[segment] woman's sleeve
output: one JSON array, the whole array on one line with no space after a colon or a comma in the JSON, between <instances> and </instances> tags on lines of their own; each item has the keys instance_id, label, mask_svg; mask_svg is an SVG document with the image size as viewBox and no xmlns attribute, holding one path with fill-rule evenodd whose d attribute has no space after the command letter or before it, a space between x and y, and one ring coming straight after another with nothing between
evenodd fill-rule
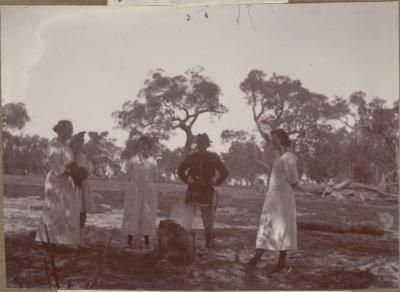
<instances>
[{"instance_id":1,"label":"woman's sleeve","mask_svg":"<svg viewBox=\"0 0 400 292\"><path fill-rule=\"evenodd\" d=\"M159 178L159 170L158 163L156 159L153 160L155 160L154 169L154 180L152 181L157 182L158 182Z\"/></svg>"},{"instance_id":2,"label":"woman's sleeve","mask_svg":"<svg viewBox=\"0 0 400 292\"><path fill-rule=\"evenodd\" d=\"M83 165L82 165L87 171L89 175L93 172L93 165L89 159L86 153L81 153L82 158L83 162Z\"/></svg>"},{"instance_id":3,"label":"woman's sleeve","mask_svg":"<svg viewBox=\"0 0 400 292\"><path fill-rule=\"evenodd\" d=\"M129 159L127 163L127 173L128 181L131 181L131 178L134 166L133 165L132 159Z\"/></svg>"},{"instance_id":4,"label":"woman's sleeve","mask_svg":"<svg viewBox=\"0 0 400 292\"><path fill-rule=\"evenodd\" d=\"M59 176L63 174L66 170L65 165L71 161L67 161L67 160L62 149L61 149L57 147L52 147L50 148L49 157L49 165L52 172L57 176Z\"/></svg>"},{"instance_id":5,"label":"woman's sleeve","mask_svg":"<svg viewBox=\"0 0 400 292\"><path fill-rule=\"evenodd\" d=\"M286 177L289 183L292 185L298 182L299 180L299 178L297 168L296 157L292 156L293 157L289 157L286 159L284 159L284 169Z\"/></svg>"}]
</instances>

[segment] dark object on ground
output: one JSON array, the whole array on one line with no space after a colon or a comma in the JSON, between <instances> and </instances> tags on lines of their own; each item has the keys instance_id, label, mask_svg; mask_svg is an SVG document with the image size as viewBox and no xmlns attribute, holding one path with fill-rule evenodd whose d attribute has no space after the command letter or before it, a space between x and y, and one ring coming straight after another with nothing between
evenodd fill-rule
<instances>
[{"instance_id":1,"label":"dark object on ground","mask_svg":"<svg viewBox=\"0 0 400 292\"><path fill-rule=\"evenodd\" d=\"M194 259L194 245L193 238L190 233L186 231L183 227L172 220L162 220L159 225L159 257L163 258L167 257L168 253L173 250L181 252L186 256L186 260L191 261Z\"/></svg>"}]
</instances>

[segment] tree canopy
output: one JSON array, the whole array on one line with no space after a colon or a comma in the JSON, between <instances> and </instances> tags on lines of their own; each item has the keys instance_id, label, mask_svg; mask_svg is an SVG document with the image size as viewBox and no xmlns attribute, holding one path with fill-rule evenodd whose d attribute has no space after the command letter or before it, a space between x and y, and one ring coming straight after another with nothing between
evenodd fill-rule
<instances>
[{"instance_id":1,"label":"tree canopy","mask_svg":"<svg viewBox=\"0 0 400 292\"><path fill-rule=\"evenodd\" d=\"M26 107L24 103L19 103L11 102L2 106L2 125L3 131L14 130L19 129L17 130L21 130L30 119L29 115L28 115Z\"/></svg>"},{"instance_id":2,"label":"tree canopy","mask_svg":"<svg viewBox=\"0 0 400 292\"><path fill-rule=\"evenodd\" d=\"M172 135L174 130L179 129L183 131L186 135L186 140L184 149L184 153L188 154L194 136L192 132L192 128L200 116L204 114L208 114L212 117L219 117L228 110L219 100L221 93L220 87L209 78L203 75L203 68L199 67L194 69L189 69L183 75L171 76L166 75L160 68L149 74L149 78L145 80L144 87L139 92L136 99L124 103L121 110L114 112L113 116L119 127L129 131L133 130L155 136L162 140L167 139Z\"/></svg>"}]
</instances>

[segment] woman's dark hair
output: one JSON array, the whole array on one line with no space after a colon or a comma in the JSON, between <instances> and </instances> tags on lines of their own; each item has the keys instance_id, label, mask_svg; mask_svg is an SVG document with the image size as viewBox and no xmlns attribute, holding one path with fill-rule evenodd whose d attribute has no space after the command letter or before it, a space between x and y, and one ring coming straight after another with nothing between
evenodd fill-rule
<instances>
[{"instance_id":1,"label":"woman's dark hair","mask_svg":"<svg viewBox=\"0 0 400 292\"><path fill-rule=\"evenodd\" d=\"M282 129L275 129L270 132L271 135L276 135L280 141L281 145L287 148L288 147L292 144L291 143L288 135L287 132Z\"/></svg>"},{"instance_id":2,"label":"woman's dark hair","mask_svg":"<svg viewBox=\"0 0 400 292\"><path fill-rule=\"evenodd\" d=\"M137 141L136 145L137 145L138 148L140 142L142 141L146 143L149 147L150 148L152 148L152 142L150 138L146 136L141 136Z\"/></svg>"},{"instance_id":3,"label":"woman's dark hair","mask_svg":"<svg viewBox=\"0 0 400 292\"><path fill-rule=\"evenodd\" d=\"M60 120L53 128L54 131L58 134L60 133L61 129L65 127L68 124L72 125L72 122L68 120Z\"/></svg>"},{"instance_id":4,"label":"woman's dark hair","mask_svg":"<svg viewBox=\"0 0 400 292\"><path fill-rule=\"evenodd\" d=\"M84 140L84 136L86 132L85 131L81 131L83 132L80 132L76 134L71 137L70 145L71 145L77 142L82 143L84 144L85 138Z\"/></svg>"}]
</instances>

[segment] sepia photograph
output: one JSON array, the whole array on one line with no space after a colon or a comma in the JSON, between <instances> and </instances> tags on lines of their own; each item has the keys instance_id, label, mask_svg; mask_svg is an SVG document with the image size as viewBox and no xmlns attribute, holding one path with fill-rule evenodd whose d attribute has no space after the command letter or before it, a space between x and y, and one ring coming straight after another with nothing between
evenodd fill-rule
<instances>
[{"instance_id":1,"label":"sepia photograph","mask_svg":"<svg viewBox=\"0 0 400 292\"><path fill-rule=\"evenodd\" d=\"M5 287L14 288L93 290L263 290L314 290L398 288L399 284L399 5L397 1L340 3L126 6L119 0L112 0L109 6L0 6L3 215Z\"/></svg>"}]
</instances>

